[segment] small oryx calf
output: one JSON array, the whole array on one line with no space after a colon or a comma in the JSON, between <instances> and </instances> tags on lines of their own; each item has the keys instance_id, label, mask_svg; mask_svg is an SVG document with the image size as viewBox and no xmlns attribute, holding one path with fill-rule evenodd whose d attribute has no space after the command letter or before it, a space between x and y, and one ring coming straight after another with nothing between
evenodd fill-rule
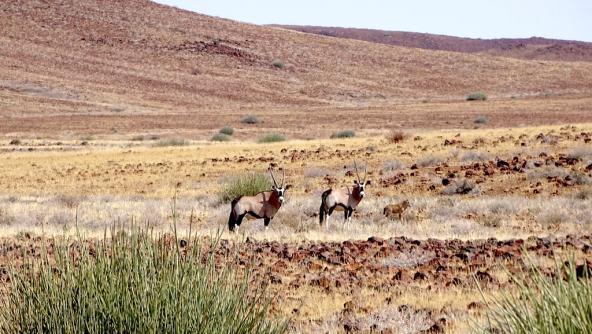
<instances>
[{"instance_id":1,"label":"small oryx calf","mask_svg":"<svg viewBox=\"0 0 592 334\"><path fill-rule=\"evenodd\" d=\"M264 223L266 230L268 227L270 222L281 206L284 200L285 191L293 186L289 185L284 187L285 171L283 171L283 178L280 186L278 186L274 176L272 168L270 168L269 171L274 184L271 190L267 191L261 192L253 196L241 196L232 200L231 205L231 210L228 222L229 230L235 232L241 224L244 217L246 216L251 217L254 219L264 219Z\"/></svg>"},{"instance_id":2,"label":"small oryx calf","mask_svg":"<svg viewBox=\"0 0 592 334\"><path fill-rule=\"evenodd\" d=\"M357 207L365 195L365 186L370 185L371 181L366 179L367 170L365 170L363 182L360 179L356 162L354 161L357 179L352 187L347 186L339 189L330 189L323 192L322 197L319 214L319 219L320 225L323 225L324 220L326 220L326 228L329 228L330 218L334 210L343 211L345 212L344 223L349 225L353 212Z\"/></svg>"},{"instance_id":3,"label":"small oryx calf","mask_svg":"<svg viewBox=\"0 0 592 334\"><path fill-rule=\"evenodd\" d=\"M408 200L404 200L403 202L396 204L390 204L384 207L383 212L383 213L387 218L391 218L395 216L397 214L400 221L402 216L404 212L410 205Z\"/></svg>"}]
</instances>

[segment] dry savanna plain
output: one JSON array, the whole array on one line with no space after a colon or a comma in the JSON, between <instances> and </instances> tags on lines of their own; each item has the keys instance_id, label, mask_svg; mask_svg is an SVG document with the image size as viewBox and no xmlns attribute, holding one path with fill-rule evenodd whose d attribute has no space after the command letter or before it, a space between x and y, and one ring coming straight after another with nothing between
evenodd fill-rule
<instances>
[{"instance_id":1,"label":"dry savanna plain","mask_svg":"<svg viewBox=\"0 0 592 334\"><path fill-rule=\"evenodd\" d=\"M59 242L95 244L114 228L153 230L155 239L173 241L184 251L218 240L211 250L216 266L249 269L252 286L264 286L272 301L267 315L286 319L290 333L468 333L488 327L488 314L499 296L518 290L514 278L527 274L532 266L551 277L557 264L571 258L579 268L592 268L592 64L586 55L590 44L542 40L537 52L562 51L536 58L494 56L500 52L469 53L420 49L303 33L276 27L252 25L193 13L143 0L73 2L8 0L0 4L0 190L0 296L6 296L11 286L11 269L37 261ZM271 166L293 186L267 230L260 219L244 221L238 233L228 232L229 201L221 195L239 177L266 173ZM329 226L318 224L322 191L353 185L357 169L370 183L349 225L343 225L343 212L336 211ZM384 207L408 201L409 207L386 217Z\"/></svg>"}]
</instances>

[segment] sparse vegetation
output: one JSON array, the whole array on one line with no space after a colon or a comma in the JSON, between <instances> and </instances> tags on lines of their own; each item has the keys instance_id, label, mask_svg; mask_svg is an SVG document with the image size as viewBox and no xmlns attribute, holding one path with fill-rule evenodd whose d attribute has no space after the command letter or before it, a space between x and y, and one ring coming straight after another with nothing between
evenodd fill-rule
<instances>
[{"instance_id":1,"label":"sparse vegetation","mask_svg":"<svg viewBox=\"0 0 592 334\"><path fill-rule=\"evenodd\" d=\"M12 139L9 143L9 145L21 145L21 143L22 143L20 139Z\"/></svg>"},{"instance_id":2,"label":"sparse vegetation","mask_svg":"<svg viewBox=\"0 0 592 334\"><path fill-rule=\"evenodd\" d=\"M177 333L198 332L223 333L236 332L239 328L241 333L283 333L286 329L285 323L268 319L269 300L265 295L264 289L250 287L244 273L227 266L217 267L213 257L203 254L199 245L194 245L185 252L177 248L180 240L174 239L168 244L165 237L155 242L150 234L135 230L131 234L112 231L113 237L102 242L78 242L72 247L68 241L56 241L53 254L54 262L46 254L34 265L27 265L13 271L11 275L11 287L6 299L2 298L0 312L0 331L7 333L26 332L69 333Z\"/></svg>"},{"instance_id":3,"label":"sparse vegetation","mask_svg":"<svg viewBox=\"0 0 592 334\"><path fill-rule=\"evenodd\" d=\"M263 191L271 189L272 185L271 181L266 174L258 173L251 173L249 174L241 175L230 179L223 184L219 196L220 202L226 203L231 201L235 198L241 196L251 196Z\"/></svg>"},{"instance_id":4,"label":"sparse vegetation","mask_svg":"<svg viewBox=\"0 0 592 334\"><path fill-rule=\"evenodd\" d=\"M410 136L406 133L402 131L398 130L391 130L387 136L386 137L389 142L394 143L399 143L403 141L409 137Z\"/></svg>"},{"instance_id":5,"label":"sparse vegetation","mask_svg":"<svg viewBox=\"0 0 592 334\"><path fill-rule=\"evenodd\" d=\"M222 142L227 142L231 140L231 138L229 135L222 133L218 133L211 137L211 141Z\"/></svg>"},{"instance_id":6,"label":"sparse vegetation","mask_svg":"<svg viewBox=\"0 0 592 334\"><path fill-rule=\"evenodd\" d=\"M568 157L573 159L582 160L591 160L592 158L592 147L590 146L580 146L575 148L568 153Z\"/></svg>"},{"instance_id":7,"label":"sparse vegetation","mask_svg":"<svg viewBox=\"0 0 592 334\"><path fill-rule=\"evenodd\" d=\"M386 171L393 171L400 170L404 168L405 168L405 164L403 162L396 160L389 160L383 163L383 170Z\"/></svg>"},{"instance_id":8,"label":"sparse vegetation","mask_svg":"<svg viewBox=\"0 0 592 334\"><path fill-rule=\"evenodd\" d=\"M330 138L334 139L337 138L352 138L356 136L355 131L351 130L341 130L343 131L339 131L332 134Z\"/></svg>"},{"instance_id":9,"label":"sparse vegetation","mask_svg":"<svg viewBox=\"0 0 592 334\"><path fill-rule=\"evenodd\" d=\"M481 330L486 333L589 333L592 325L592 283L589 277L589 269L582 270L579 274L573 261L569 261L567 265L563 266L558 265L553 276L545 275L537 266L530 264L529 272L522 277L513 274L510 279L519 288L516 294L505 292L501 298L489 301L488 320L488 328Z\"/></svg>"},{"instance_id":10,"label":"sparse vegetation","mask_svg":"<svg viewBox=\"0 0 592 334\"><path fill-rule=\"evenodd\" d=\"M469 94L466 98L467 101L484 101L488 98L487 97L483 92L476 92Z\"/></svg>"},{"instance_id":11,"label":"sparse vegetation","mask_svg":"<svg viewBox=\"0 0 592 334\"><path fill-rule=\"evenodd\" d=\"M234 130L233 128L229 126L222 127L219 131L220 134L223 134L228 136L232 136L234 134Z\"/></svg>"},{"instance_id":12,"label":"sparse vegetation","mask_svg":"<svg viewBox=\"0 0 592 334\"><path fill-rule=\"evenodd\" d=\"M246 124L257 124L261 123L260 119L256 116L254 115L247 115L241 119L241 123Z\"/></svg>"},{"instance_id":13,"label":"sparse vegetation","mask_svg":"<svg viewBox=\"0 0 592 334\"><path fill-rule=\"evenodd\" d=\"M284 62L282 60L278 59L274 59L272 62L272 66L273 66L278 69L283 69L285 66Z\"/></svg>"},{"instance_id":14,"label":"sparse vegetation","mask_svg":"<svg viewBox=\"0 0 592 334\"><path fill-rule=\"evenodd\" d=\"M167 139L162 139L158 141L158 142L153 145L156 147L160 147L179 146L185 146L189 145L189 141L185 139L181 138L169 138Z\"/></svg>"},{"instance_id":15,"label":"sparse vegetation","mask_svg":"<svg viewBox=\"0 0 592 334\"><path fill-rule=\"evenodd\" d=\"M483 116L477 116L474 120L473 122L476 124L486 124L488 121L487 117Z\"/></svg>"},{"instance_id":16,"label":"sparse vegetation","mask_svg":"<svg viewBox=\"0 0 592 334\"><path fill-rule=\"evenodd\" d=\"M258 142L261 143L267 143L282 142L287 140L285 136L281 134L275 133L271 133L259 138Z\"/></svg>"},{"instance_id":17,"label":"sparse vegetation","mask_svg":"<svg viewBox=\"0 0 592 334\"><path fill-rule=\"evenodd\" d=\"M139 134L141 135L136 135L131 138L132 141L138 141L153 140L157 140L161 138L157 135L153 134Z\"/></svg>"},{"instance_id":18,"label":"sparse vegetation","mask_svg":"<svg viewBox=\"0 0 592 334\"><path fill-rule=\"evenodd\" d=\"M431 155L426 155L419 159L416 163L418 167L429 167L438 165L442 163L444 161L439 157L438 157Z\"/></svg>"},{"instance_id":19,"label":"sparse vegetation","mask_svg":"<svg viewBox=\"0 0 592 334\"><path fill-rule=\"evenodd\" d=\"M477 191L476 185L468 180L464 179L459 179L461 180L456 180L447 186L442 192L445 195L463 195L473 193Z\"/></svg>"},{"instance_id":20,"label":"sparse vegetation","mask_svg":"<svg viewBox=\"0 0 592 334\"><path fill-rule=\"evenodd\" d=\"M488 153L479 151L466 151L459 159L463 162L480 162L489 160L491 157Z\"/></svg>"},{"instance_id":21,"label":"sparse vegetation","mask_svg":"<svg viewBox=\"0 0 592 334\"><path fill-rule=\"evenodd\" d=\"M322 167L318 167L314 167L306 168L304 172L304 177L306 178L310 178L323 177L327 175L332 175L332 171L326 168Z\"/></svg>"}]
</instances>

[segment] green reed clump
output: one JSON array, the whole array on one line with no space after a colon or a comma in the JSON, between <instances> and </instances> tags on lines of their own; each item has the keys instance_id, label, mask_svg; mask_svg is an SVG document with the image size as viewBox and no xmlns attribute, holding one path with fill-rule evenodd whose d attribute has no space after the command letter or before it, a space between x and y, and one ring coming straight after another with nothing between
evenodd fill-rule
<instances>
[{"instance_id":1,"label":"green reed clump","mask_svg":"<svg viewBox=\"0 0 592 334\"><path fill-rule=\"evenodd\" d=\"M19 268L11 269L11 286L5 299L0 302L0 333L31 332L58 333L281 333L286 331L285 323L268 318L269 301L263 288L252 287L248 285L249 274L224 265L217 268L213 256L203 253L198 246L181 249L177 240L167 243L165 238L158 239L139 231L128 234L120 231L112 238L93 243L78 240L72 244L56 241L51 258L46 255Z\"/></svg>"},{"instance_id":2,"label":"green reed clump","mask_svg":"<svg viewBox=\"0 0 592 334\"><path fill-rule=\"evenodd\" d=\"M572 260L566 265L558 266L554 276L548 277L532 264L528 275L524 278L515 276L511 276L512 281L518 286L517 293L506 292L501 298L493 300L488 311L489 328L482 331L488 333L563 333L592 333L592 282L588 272L581 267L577 269Z\"/></svg>"},{"instance_id":3,"label":"green reed clump","mask_svg":"<svg viewBox=\"0 0 592 334\"><path fill-rule=\"evenodd\" d=\"M272 184L268 176L262 173L249 173L247 174L241 175L231 178L224 183L219 193L219 198L220 202L229 202L240 196L252 196L263 191L271 190Z\"/></svg>"}]
</instances>

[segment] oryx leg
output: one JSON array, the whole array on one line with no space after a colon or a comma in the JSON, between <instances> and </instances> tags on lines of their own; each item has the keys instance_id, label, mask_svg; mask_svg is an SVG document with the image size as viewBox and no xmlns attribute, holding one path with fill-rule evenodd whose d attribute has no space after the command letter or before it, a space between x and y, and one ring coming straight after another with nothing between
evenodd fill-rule
<instances>
[{"instance_id":1,"label":"oryx leg","mask_svg":"<svg viewBox=\"0 0 592 334\"><path fill-rule=\"evenodd\" d=\"M326 219L327 223L326 228L329 229L330 222L330 218L332 214L336 207L337 206L334 206L330 208L327 213L327 221Z\"/></svg>"},{"instance_id":2,"label":"oryx leg","mask_svg":"<svg viewBox=\"0 0 592 334\"><path fill-rule=\"evenodd\" d=\"M351 208L347 208L346 211L346 219L348 228L350 227L351 223L351 218L353 213L353 209Z\"/></svg>"},{"instance_id":3,"label":"oryx leg","mask_svg":"<svg viewBox=\"0 0 592 334\"><path fill-rule=\"evenodd\" d=\"M266 232L268 230L271 219L272 218L264 218L264 224Z\"/></svg>"}]
</instances>

